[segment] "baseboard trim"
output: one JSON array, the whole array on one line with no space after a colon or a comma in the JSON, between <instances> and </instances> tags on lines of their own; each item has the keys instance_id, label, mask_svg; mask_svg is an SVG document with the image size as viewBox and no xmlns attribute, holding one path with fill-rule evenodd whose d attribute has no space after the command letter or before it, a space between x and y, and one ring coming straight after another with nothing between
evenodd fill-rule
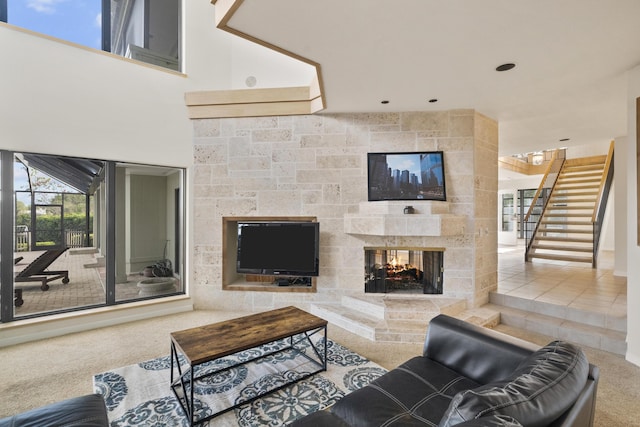
<instances>
[{"instance_id":1,"label":"baseboard trim","mask_svg":"<svg viewBox=\"0 0 640 427\"><path fill-rule=\"evenodd\" d=\"M141 320L184 312L193 311L193 301L187 296L177 296L155 300L149 300L115 306L105 307L45 317L22 320L0 325L0 348L13 345L79 332Z\"/></svg>"}]
</instances>

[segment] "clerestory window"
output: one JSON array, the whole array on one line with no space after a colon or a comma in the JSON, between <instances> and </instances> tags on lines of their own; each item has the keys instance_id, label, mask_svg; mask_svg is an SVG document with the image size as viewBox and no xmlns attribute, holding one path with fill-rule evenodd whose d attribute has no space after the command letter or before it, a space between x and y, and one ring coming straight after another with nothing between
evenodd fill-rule
<instances>
[{"instance_id":1,"label":"clerestory window","mask_svg":"<svg viewBox=\"0 0 640 427\"><path fill-rule=\"evenodd\" d=\"M71 0L0 0L0 21L60 39L174 70L180 71L180 0L103 0L99 1Z\"/></svg>"}]
</instances>

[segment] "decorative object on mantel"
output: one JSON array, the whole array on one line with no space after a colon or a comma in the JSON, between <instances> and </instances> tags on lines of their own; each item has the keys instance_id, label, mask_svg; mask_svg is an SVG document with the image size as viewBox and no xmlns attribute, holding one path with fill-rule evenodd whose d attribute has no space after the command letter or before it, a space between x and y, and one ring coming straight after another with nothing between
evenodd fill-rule
<instances>
[{"instance_id":1,"label":"decorative object on mantel","mask_svg":"<svg viewBox=\"0 0 640 427\"><path fill-rule=\"evenodd\" d=\"M446 201L444 162L442 151L424 151L422 152L387 153L368 153L367 159L368 169L368 201L393 200L431 200Z\"/></svg>"},{"instance_id":2,"label":"decorative object on mantel","mask_svg":"<svg viewBox=\"0 0 640 427\"><path fill-rule=\"evenodd\" d=\"M413 214L414 212L414 208L411 206L405 206L404 210L404 214Z\"/></svg>"}]
</instances>

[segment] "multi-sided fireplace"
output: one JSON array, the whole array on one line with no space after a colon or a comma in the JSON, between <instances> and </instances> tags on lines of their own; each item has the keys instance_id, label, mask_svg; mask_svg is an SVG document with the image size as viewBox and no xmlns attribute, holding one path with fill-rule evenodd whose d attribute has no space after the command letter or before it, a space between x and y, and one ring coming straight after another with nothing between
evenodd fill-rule
<instances>
[{"instance_id":1,"label":"multi-sided fireplace","mask_svg":"<svg viewBox=\"0 0 640 427\"><path fill-rule=\"evenodd\" d=\"M410 293L443 294L443 248L365 248L365 293Z\"/></svg>"}]
</instances>

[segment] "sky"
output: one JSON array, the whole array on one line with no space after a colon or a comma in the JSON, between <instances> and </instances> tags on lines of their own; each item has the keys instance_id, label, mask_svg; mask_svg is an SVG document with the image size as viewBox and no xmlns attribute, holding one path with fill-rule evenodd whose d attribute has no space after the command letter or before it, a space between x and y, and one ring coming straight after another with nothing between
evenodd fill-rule
<instances>
[{"instance_id":1,"label":"sky","mask_svg":"<svg viewBox=\"0 0 640 427\"><path fill-rule=\"evenodd\" d=\"M101 0L8 0L8 23L14 25L93 48L101 49Z\"/></svg>"},{"instance_id":2,"label":"sky","mask_svg":"<svg viewBox=\"0 0 640 427\"><path fill-rule=\"evenodd\" d=\"M401 171L407 170L416 175L420 177L420 159L418 154L397 154L393 155L388 155L386 159L388 167L392 169L397 169Z\"/></svg>"}]
</instances>

